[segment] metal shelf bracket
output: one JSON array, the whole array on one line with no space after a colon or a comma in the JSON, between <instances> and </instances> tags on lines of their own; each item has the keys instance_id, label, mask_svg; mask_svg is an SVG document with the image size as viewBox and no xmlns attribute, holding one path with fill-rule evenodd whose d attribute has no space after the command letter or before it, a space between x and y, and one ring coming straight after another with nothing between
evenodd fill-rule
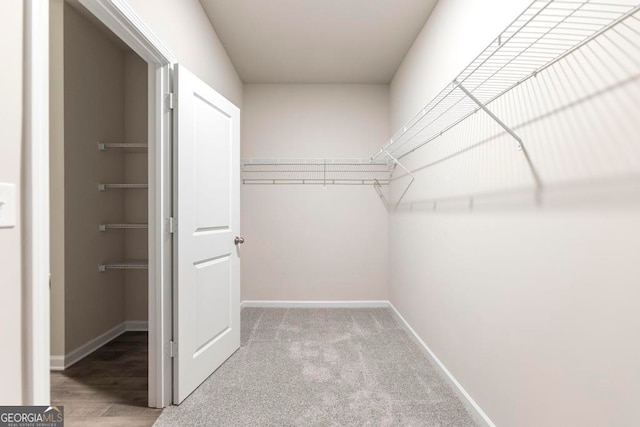
<instances>
[{"instance_id":1,"label":"metal shelf bracket","mask_svg":"<svg viewBox=\"0 0 640 427\"><path fill-rule=\"evenodd\" d=\"M397 208L415 180L415 177L412 172L408 169L397 159L384 148L382 148L382 151L398 166L403 169L410 178L409 182L396 203L395 202L395 207ZM381 195L380 191L378 194Z\"/></svg>"},{"instance_id":2,"label":"metal shelf bracket","mask_svg":"<svg viewBox=\"0 0 640 427\"><path fill-rule=\"evenodd\" d=\"M501 127L517 141L517 149L522 151L532 175L538 189L542 188L542 183L538 173L532 162L527 150L521 138L506 124L490 110L458 81L454 80L453 85L459 89L481 109L487 114Z\"/></svg>"}]
</instances>

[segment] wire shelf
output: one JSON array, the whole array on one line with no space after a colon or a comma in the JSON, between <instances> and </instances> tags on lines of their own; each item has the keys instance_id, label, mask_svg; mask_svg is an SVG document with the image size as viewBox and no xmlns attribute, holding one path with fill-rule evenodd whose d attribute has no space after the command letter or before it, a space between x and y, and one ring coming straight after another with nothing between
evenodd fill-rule
<instances>
[{"instance_id":1,"label":"wire shelf","mask_svg":"<svg viewBox=\"0 0 640 427\"><path fill-rule=\"evenodd\" d=\"M109 149L122 149L127 150L146 151L148 148L148 144L144 143L134 143L114 142L108 143L102 142L98 142L98 149L101 151L105 151Z\"/></svg>"},{"instance_id":2,"label":"wire shelf","mask_svg":"<svg viewBox=\"0 0 640 427\"><path fill-rule=\"evenodd\" d=\"M98 266L98 270L101 272L105 272L109 270L144 270L148 269L148 260L128 260L128 261L105 263Z\"/></svg>"},{"instance_id":3,"label":"wire shelf","mask_svg":"<svg viewBox=\"0 0 640 427\"><path fill-rule=\"evenodd\" d=\"M113 189L148 189L148 184L136 184L128 183L130 184L118 183L99 183L98 185L99 191L105 191Z\"/></svg>"},{"instance_id":4,"label":"wire shelf","mask_svg":"<svg viewBox=\"0 0 640 427\"><path fill-rule=\"evenodd\" d=\"M104 232L108 230L115 229L148 229L148 223L118 223L114 224L99 224L99 231Z\"/></svg>"},{"instance_id":5,"label":"wire shelf","mask_svg":"<svg viewBox=\"0 0 640 427\"><path fill-rule=\"evenodd\" d=\"M630 17L640 9L640 4L617 4L597 1L557 0L536 0L514 21L447 86L389 140L371 159L400 159L426 144L480 109L478 102L485 106L506 92L530 78L576 50L603 32L608 30ZM475 102L465 91L476 97Z\"/></svg>"},{"instance_id":6,"label":"wire shelf","mask_svg":"<svg viewBox=\"0 0 640 427\"><path fill-rule=\"evenodd\" d=\"M373 161L369 159L243 159L241 163L242 179L243 184L304 184L327 185L388 185L395 167L395 163L384 160L380 161Z\"/></svg>"}]
</instances>

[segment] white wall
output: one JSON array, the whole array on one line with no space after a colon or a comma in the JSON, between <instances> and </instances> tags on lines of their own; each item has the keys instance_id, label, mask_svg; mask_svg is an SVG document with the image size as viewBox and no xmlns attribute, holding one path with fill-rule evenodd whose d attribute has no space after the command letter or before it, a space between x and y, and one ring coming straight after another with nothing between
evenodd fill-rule
<instances>
[{"instance_id":1,"label":"white wall","mask_svg":"<svg viewBox=\"0 0 640 427\"><path fill-rule=\"evenodd\" d=\"M178 62L185 66L192 72L236 105L241 107L242 99L242 83L225 50L210 23L201 5L198 0L153 0L128 0L129 4L160 40L177 58Z\"/></svg>"},{"instance_id":2,"label":"white wall","mask_svg":"<svg viewBox=\"0 0 640 427\"><path fill-rule=\"evenodd\" d=\"M0 52L6 63L0 70L0 76L4 86L2 95L5 100L0 107L0 130L2 137L0 144L0 182L16 184L17 194L17 226L13 228L0 228L0 284L3 294L0 300L0 340L3 350L0 354L0 375L2 382L0 389L0 405L16 405L22 403L22 329L21 242L20 209L22 158L23 142L22 138L23 42L23 0L10 0L3 4L3 23L0 27Z\"/></svg>"},{"instance_id":3,"label":"white wall","mask_svg":"<svg viewBox=\"0 0 640 427\"><path fill-rule=\"evenodd\" d=\"M242 300L366 300L387 299L387 254L388 239L386 211L372 186L333 186L297 185L242 185L241 229L246 241L242 248ZM246 85L244 91L242 131L242 158L280 158L369 157L388 135L388 85Z\"/></svg>"},{"instance_id":4,"label":"white wall","mask_svg":"<svg viewBox=\"0 0 640 427\"><path fill-rule=\"evenodd\" d=\"M514 0L507 2L496 0L477 2L461 0L448 0L437 5L421 32L398 69L391 83L390 97L391 107L391 132L393 133L407 122L442 89L492 41L499 35L500 31L512 22L524 8L530 4L530 0Z\"/></svg>"},{"instance_id":5,"label":"white wall","mask_svg":"<svg viewBox=\"0 0 640 427\"><path fill-rule=\"evenodd\" d=\"M537 206L528 169L514 142L481 112L404 160L417 176L399 211L390 214L390 300L497 426L624 426L640 424L640 368L636 362L640 357L640 313L637 309L640 242L640 147L637 143L640 87L635 64L622 52L637 49L600 39L601 47L594 45L564 60L489 106L521 135L546 186ZM392 131L410 119L530 2L451 0L440 2L391 84ZM396 197L403 188L400 181L393 189ZM616 59L628 69L626 74Z\"/></svg>"}]
</instances>

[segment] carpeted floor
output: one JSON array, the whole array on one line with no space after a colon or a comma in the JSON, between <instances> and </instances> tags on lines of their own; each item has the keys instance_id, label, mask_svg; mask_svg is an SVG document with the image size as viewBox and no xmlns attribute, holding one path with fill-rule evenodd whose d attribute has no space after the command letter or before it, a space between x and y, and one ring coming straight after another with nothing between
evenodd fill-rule
<instances>
[{"instance_id":1,"label":"carpeted floor","mask_svg":"<svg viewBox=\"0 0 640 427\"><path fill-rule=\"evenodd\" d=\"M441 378L415 344L400 327L388 309L273 309L245 308L242 312L242 347L179 406L168 407L162 414L154 426L391 426L450 426L463 427L476 425L451 389Z\"/></svg>"}]
</instances>

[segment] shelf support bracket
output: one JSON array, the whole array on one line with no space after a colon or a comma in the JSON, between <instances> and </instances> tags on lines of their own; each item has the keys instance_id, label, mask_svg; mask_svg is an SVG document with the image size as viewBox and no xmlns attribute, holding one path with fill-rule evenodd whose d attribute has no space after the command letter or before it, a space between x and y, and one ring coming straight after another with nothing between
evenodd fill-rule
<instances>
[{"instance_id":1,"label":"shelf support bracket","mask_svg":"<svg viewBox=\"0 0 640 427\"><path fill-rule=\"evenodd\" d=\"M323 186L326 190L326 159L324 159L323 162Z\"/></svg>"},{"instance_id":2,"label":"shelf support bracket","mask_svg":"<svg viewBox=\"0 0 640 427\"><path fill-rule=\"evenodd\" d=\"M413 183L415 179L415 177L409 169L408 169L397 159L384 148L381 150L398 166L403 169L410 178L410 180L407 186L404 190L397 202L396 202L395 206L396 210L397 208Z\"/></svg>"},{"instance_id":3,"label":"shelf support bracket","mask_svg":"<svg viewBox=\"0 0 640 427\"><path fill-rule=\"evenodd\" d=\"M458 81L454 80L453 84L458 88L480 108L486 113L500 126L517 141L517 146L518 150L522 151L538 190L542 189L542 183L539 175L533 164L526 148L521 138L506 124L492 112L479 100L460 83Z\"/></svg>"},{"instance_id":4,"label":"shelf support bracket","mask_svg":"<svg viewBox=\"0 0 640 427\"><path fill-rule=\"evenodd\" d=\"M374 179L373 187L387 210L389 209L389 204L383 192L382 193L382 188L380 183L378 179Z\"/></svg>"}]
</instances>

